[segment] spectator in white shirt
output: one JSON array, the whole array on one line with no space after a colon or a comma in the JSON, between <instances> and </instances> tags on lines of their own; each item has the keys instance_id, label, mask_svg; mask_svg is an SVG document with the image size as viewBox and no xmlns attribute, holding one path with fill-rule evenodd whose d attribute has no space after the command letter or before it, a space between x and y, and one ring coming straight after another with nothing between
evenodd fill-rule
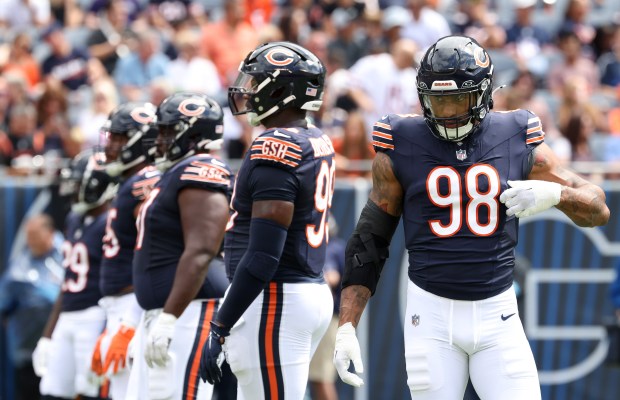
<instances>
[{"instance_id":1,"label":"spectator in white shirt","mask_svg":"<svg viewBox=\"0 0 620 400\"><path fill-rule=\"evenodd\" d=\"M190 29L184 29L177 33L175 39L175 45L179 52L178 58L170 63L167 72L167 79L171 83L174 90L181 91L197 91L202 92L210 96L216 96L222 89L220 79L216 68L212 61L199 55L200 45L200 38L199 33Z\"/></svg>"}]
</instances>

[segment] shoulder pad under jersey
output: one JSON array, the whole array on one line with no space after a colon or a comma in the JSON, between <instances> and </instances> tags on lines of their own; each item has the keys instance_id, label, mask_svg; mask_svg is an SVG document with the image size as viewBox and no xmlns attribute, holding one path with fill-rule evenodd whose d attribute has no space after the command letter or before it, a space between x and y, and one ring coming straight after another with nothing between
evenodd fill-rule
<instances>
[{"instance_id":1,"label":"shoulder pad under jersey","mask_svg":"<svg viewBox=\"0 0 620 400\"><path fill-rule=\"evenodd\" d=\"M255 139L250 148L250 159L253 164L267 165L285 169L293 169L297 168L302 159L303 148L299 137L293 133L281 128L266 131Z\"/></svg>"}]
</instances>

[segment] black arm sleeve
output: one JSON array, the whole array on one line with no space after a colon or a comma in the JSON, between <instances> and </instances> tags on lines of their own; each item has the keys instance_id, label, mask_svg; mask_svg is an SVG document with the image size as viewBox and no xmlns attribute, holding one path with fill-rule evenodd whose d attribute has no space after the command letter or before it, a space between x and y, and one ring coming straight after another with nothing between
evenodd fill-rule
<instances>
[{"instance_id":1,"label":"black arm sleeve","mask_svg":"<svg viewBox=\"0 0 620 400\"><path fill-rule=\"evenodd\" d=\"M389 245L400 219L387 213L381 209L369 199L361 214L357 225L347 244L345 252L345 268L342 283L342 288L353 285L361 285L369 288L372 294L374 294L382 269L389 254Z\"/></svg>"}]
</instances>

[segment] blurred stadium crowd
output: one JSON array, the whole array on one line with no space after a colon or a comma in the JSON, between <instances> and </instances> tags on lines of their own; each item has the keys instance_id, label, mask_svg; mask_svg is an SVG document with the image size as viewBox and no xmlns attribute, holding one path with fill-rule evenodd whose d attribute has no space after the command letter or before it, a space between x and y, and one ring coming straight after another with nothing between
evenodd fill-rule
<instances>
[{"instance_id":1,"label":"blurred stadium crowd","mask_svg":"<svg viewBox=\"0 0 620 400\"><path fill-rule=\"evenodd\" d=\"M63 161L100 142L100 127L117 104L129 100L150 101L156 105L171 92L182 90L203 91L227 107L226 88L235 77L239 61L261 41L288 40L301 44L317 54L327 66L328 79L325 104L315 120L331 136L339 156L340 176L366 176L374 153L369 143L372 125L383 113L419 113L415 82L417 60L428 46L442 36L460 32L476 38L489 51L495 65L495 86L507 85L495 93L495 110L529 108L542 118L546 141L567 162L581 161L620 162L620 0L167 0L3 0L0 10L0 166L11 175L56 174ZM252 138L252 128L242 119L237 119L228 112L225 122L225 155L228 160L240 159Z\"/></svg>"}]
</instances>

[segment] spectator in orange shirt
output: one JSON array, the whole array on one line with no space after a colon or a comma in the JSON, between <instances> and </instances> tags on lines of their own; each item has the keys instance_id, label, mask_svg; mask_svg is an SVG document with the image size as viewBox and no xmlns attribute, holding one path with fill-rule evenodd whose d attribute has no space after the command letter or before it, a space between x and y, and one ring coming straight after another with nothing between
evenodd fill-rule
<instances>
[{"instance_id":1,"label":"spectator in orange shirt","mask_svg":"<svg viewBox=\"0 0 620 400\"><path fill-rule=\"evenodd\" d=\"M16 72L21 74L26 80L29 90L33 90L40 81L40 68L38 63L31 54L31 44L30 37L25 33L19 33L14 37L7 62L2 70L3 73L9 72Z\"/></svg>"},{"instance_id":2,"label":"spectator in orange shirt","mask_svg":"<svg viewBox=\"0 0 620 400\"><path fill-rule=\"evenodd\" d=\"M202 39L201 41L202 53L207 58L213 61L217 69L224 87L228 86L233 83L238 71L239 61L244 59L246 55L256 47L257 43L257 32L244 18L246 13L244 0L231 0L225 2L223 18L219 21L210 23L205 25L202 30Z\"/></svg>"}]
</instances>

